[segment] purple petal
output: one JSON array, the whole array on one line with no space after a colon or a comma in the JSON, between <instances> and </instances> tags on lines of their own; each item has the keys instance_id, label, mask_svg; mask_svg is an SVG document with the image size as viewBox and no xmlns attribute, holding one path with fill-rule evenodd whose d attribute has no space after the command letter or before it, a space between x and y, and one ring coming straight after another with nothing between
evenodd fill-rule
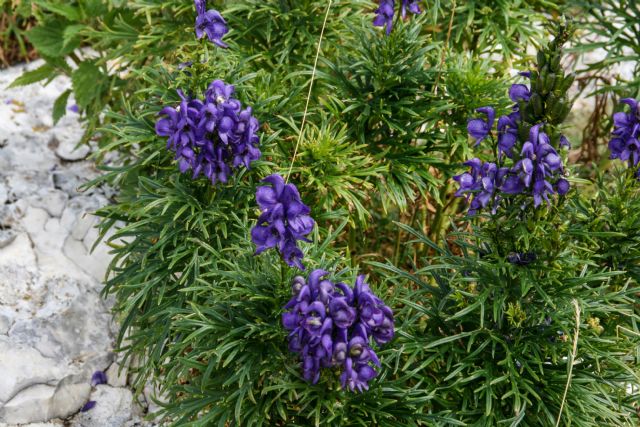
<instances>
[{"instance_id":1,"label":"purple petal","mask_svg":"<svg viewBox=\"0 0 640 427\"><path fill-rule=\"evenodd\" d=\"M88 401L85 405L84 404L80 410L82 412L86 412L92 409L96 406L96 401Z\"/></svg>"}]
</instances>

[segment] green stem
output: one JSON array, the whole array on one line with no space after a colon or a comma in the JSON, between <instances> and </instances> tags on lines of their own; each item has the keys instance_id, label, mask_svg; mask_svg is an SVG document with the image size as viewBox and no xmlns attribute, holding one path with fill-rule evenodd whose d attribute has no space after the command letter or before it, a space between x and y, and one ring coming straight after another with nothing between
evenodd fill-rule
<instances>
[{"instance_id":1,"label":"green stem","mask_svg":"<svg viewBox=\"0 0 640 427\"><path fill-rule=\"evenodd\" d=\"M448 203L443 203L442 200L446 198L450 188L450 182L447 180L446 184L440 189L439 197L442 203L437 206L436 211L432 225L430 228L431 232L431 240L436 243L439 243L440 237L442 231L444 215L446 212L449 205Z\"/></svg>"},{"instance_id":2,"label":"green stem","mask_svg":"<svg viewBox=\"0 0 640 427\"><path fill-rule=\"evenodd\" d=\"M282 288L286 287L284 286L286 282L286 270L284 260L280 259L280 269L281 281L281 285L284 287Z\"/></svg>"}]
</instances>

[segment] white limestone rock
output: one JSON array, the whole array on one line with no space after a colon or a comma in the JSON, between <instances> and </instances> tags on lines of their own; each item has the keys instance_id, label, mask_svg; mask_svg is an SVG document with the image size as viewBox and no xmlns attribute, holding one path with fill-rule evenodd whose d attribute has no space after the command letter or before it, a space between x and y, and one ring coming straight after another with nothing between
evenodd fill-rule
<instances>
[{"instance_id":1,"label":"white limestone rock","mask_svg":"<svg viewBox=\"0 0 640 427\"><path fill-rule=\"evenodd\" d=\"M12 243L15 239L16 238L16 234L14 230L10 229L0 229L0 249L1 249L7 246Z\"/></svg>"},{"instance_id":2,"label":"white limestone rock","mask_svg":"<svg viewBox=\"0 0 640 427\"><path fill-rule=\"evenodd\" d=\"M14 424L46 421L55 418L65 418L77 412L89 396L90 390L90 385L85 383L61 383L56 387L44 384L36 384L26 389L21 390L18 394L0 409L0 420Z\"/></svg>"},{"instance_id":3,"label":"white limestone rock","mask_svg":"<svg viewBox=\"0 0 640 427\"><path fill-rule=\"evenodd\" d=\"M133 402L133 397L131 391L125 388L117 388L106 385L98 385L95 390L91 393L90 400L97 402L93 408L85 412L78 413L71 421L72 427L122 427L132 418Z\"/></svg>"},{"instance_id":4,"label":"white limestone rock","mask_svg":"<svg viewBox=\"0 0 640 427\"><path fill-rule=\"evenodd\" d=\"M67 193L53 188L45 188L38 191L37 194L29 198L30 203L33 207L44 209L51 217L60 217L68 201L69 197Z\"/></svg>"},{"instance_id":5,"label":"white limestone rock","mask_svg":"<svg viewBox=\"0 0 640 427\"><path fill-rule=\"evenodd\" d=\"M0 427L37 423L28 427L49 427L73 424L74 415L89 399L91 374L97 370L109 370L112 385L125 385L126 372L119 374L113 365L113 340L116 327L110 313L111 300L104 301L100 296L105 269L110 259L107 246L100 244L92 255L89 251L97 236L92 212L108 203L114 192L108 188L81 189L82 185L99 175L92 161L83 160L92 150L85 146L75 149L83 131L75 113L69 113L54 127L51 117L53 101L71 85L68 78L58 77L45 87L38 84L0 91L0 104ZM99 397L101 410L111 413L92 424L98 426L122 425L133 426L140 422L138 414L131 411L131 393L122 387ZM40 60L30 64L0 71L0 87L5 88L26 68L31 70L43 64Z\"/></svg>"},{"instance_id":6,"label":"white limestone rock","mask_svg":"<svg viewBox=\"0 0 640 427\"><path fill-rule=\"evenodd\" d=\"M77 144L80 138L67 138L62 139L55 150L55 154L61 159L67 161L76 161L85 159L90 153L90 148L85 144L78 146Z\"/></svg>"},{"instance_id":7,"label":"white limestone rock","mask_svg":"<svg viewBox=\"0 0 640 427\"><path fill-rule=\"evenodd\" d=\"M127 376L128 370L126 366L122 366L119 362L113 362L106 372L107 380L108 384L113 387L125 387L127 384Z\"/></svg>"}]
</instances>

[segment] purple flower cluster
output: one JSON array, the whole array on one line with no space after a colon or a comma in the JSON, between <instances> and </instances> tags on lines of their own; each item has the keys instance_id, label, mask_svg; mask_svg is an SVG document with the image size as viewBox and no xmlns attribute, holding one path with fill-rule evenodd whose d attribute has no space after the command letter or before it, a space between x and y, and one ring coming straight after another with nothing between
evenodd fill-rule
<instances>
[{"instance_id":1,"label":"purple flower cluster","mask_svg":"<svg viewBox=\"0 0 640 427\"><path fill-rule=\"evenodd\" d=\"M453 178L460 184L456 196L465 196L470 202L468 215L474 215L479 210L489 207L494 214L501 200L509 195L532 194L535 208L544 200L549 202L549 196L555 193L563 195L569 191L569 182L563 178L564 170L561 157L551 143L549 136L543 131L544 123L537 124L530 128L528 140L523 142L520 150L516 149L521 119L518 102L528 102L531 96L530 88L523 84L513 84L509 91L510 98L515 103L510 114L502 116L497 121L497 133L498 163L483 162L477 157L463 164L472 169ZM495 122L495 110L491 107L483 107L475 110L486 117L468 120L467 129L476 146L490 135ZM569 141L562 134L559 139L560 147L569 147ZM503 166L504 156L510 160L511 167ZM529 77L529 73L521 73L524 77Z\"/></svg>"},{"instance_id":2,"label":"purple flower cluster","mask_svg":"<svg viewBox=\"0 0 640 427\"><path fill-rule=\"evenodd\" d=\"M627 98L620 101L630 107L630 113L620 112L613 114L614 128L612 132L613 137L609 143L610 159L619 159L623 161L628 161L629 167L637 167L640 162L640 112L638 100ZM640 167L635 175L640 179Z\"/></svg>"},{"instance_id":3,"label":"purple flower cluster","mask_svg":"<svg viewBox=\"0 0 640 427\"><path fill-rule=\"evenodd\" d=\"M505 172L503 167L500 171L495 163L488 162L482 163L481 159L475 158L463 164L470 167L471 171L453 177L459 184L459 190L454 194L458 197L465 196L468 202L472 193L474 196L470 203L468 214L475 215L479 209L485 208L491 204L491 208L494 214L500 200L495 195L497 186L495 182L501 182Z\"/></svg>"},{"instance_id":4,"label":"purple flower cluster","mask_svg":"<svg viewBox=\"0 0 640 427\"><path fill-rule=\"evenodd\" d=\"M206 10L206 0L194 0L197 13L195 24L195 29L197 38L200 39L206 34L210 41L219 46L225 48L229 46L220 39L228 32L228 28L224 19L219 12L213 9Z\"/></svg>"},{"instance_id":5,"label":"purple flower cluster","mask_svg":"<svg viewBox=\"0 0 640 427\"><path fill-rule=\"evenodd\" d=\"M259 159L261 154L258 146L260 139L258 135L259 123L253 115L250 107L243 110L239 100L232 98L234 86L226 84L220 80L215 80L207 89L204 100L186 98L179 90L182 100L178 108L166 107L159 112L162 117L156 122L156 134L168 137L167 148L175 152L182 174L191 168L194 180L202 173L215 185L218 181L226 183L231 170L242 165L249 168L252 162Z\"/></svg>"},{"instance_id":6,"label":"purple flower cluster","mask_svg":"<svg viewBox=\"0 0 640 427\"><path fill-rule=\"evenodd\" d=\"M306 237L313 229L315 222L310 215L310 209L302 202L297 188L292 184L286 184L281 175L273 174L262 180L272 185L258 187L256 194L256 200L262 212L255 227L251 231L252 240L257 246L256 255L267 249L277 247L288 266L296 266L303 271L304 267L301 261L303 254L296 244L298 240L310 242Z\"/></svg>"},{"instance_id":7,"label":"purple flower cluster","mask_svg":"<svg viewBox=\"0 0 640 427\"><path fill-rule=\"evenodd\" d=\"M373 21L373 26L386 27L386 34L388 35L391 33L393 25L393 20L395 13L395 0L379 0L379 7L375 10L376 16ZM422 13L417 0L401 0L401 13L402 19L405 19L407 10L411 13L416 14Z\"/></svg>"},{"instance_id":8,"label":"purple flower cluster","mask_svg":"<svg viewBox=\"0 0 640 427\"><path fill-rule=\"evenodd\" d=\"M303 378L315 384L319 379L321 368L342 367L342 372L340 377L342 388L352 391L368 389L368 382L377 376L374 366L380 366L379 359L369 343L372 337L378 346L388 343L394 337L394 320L392 310L384 302L374 295L364 280L364 276L359 276L353 289L343 283L335 284L325 278L328 272L321 270L315 270L309 276L308 284L300 275L293 279L292 290L293 296L284 309L290 310L282 314L283 326L289 331L289 350L301 355L302 360Z\"/></svg>"}]
</instances>

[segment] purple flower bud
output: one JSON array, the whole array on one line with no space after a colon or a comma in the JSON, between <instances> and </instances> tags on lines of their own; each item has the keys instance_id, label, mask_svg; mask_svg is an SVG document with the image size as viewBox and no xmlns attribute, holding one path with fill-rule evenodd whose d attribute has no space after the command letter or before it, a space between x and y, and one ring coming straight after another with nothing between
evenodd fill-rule
<instances>
[{"instance_id":1,"label":"purple flower bud","mask_svg":"<svg viewBox=\"0 0 640 427\"><path fill-rule=\"evenodd\" d=\"M105 372L101 371L97 371L93 373L91 380L91 386L94 387L98 385L105 384L107 383L107 377Z\"/></svg>"},{"instance_id":2,"label":"purple flower bud","mask_svg":"<svg viewBox=\"0 0 640 427\"><path fill-rule=\"evenodd\" d=\"M565 179L561 178L556 183L557 194L564 195L569 191L570 187L570 186L569 182Z\"/></svg>"},{"instance_id":3,"label":"purple flower bud","mask_svg":"<svg viewBox=\"0 0 640 427\"><path fill-rule=\"evenodd\" d=\"M86 412L92 409L96 406L96 401L91 401L91 400L84 404L80 410L82 412Z\"/></svg>"},{"instance_id":4,"label":"purple flower bud","mask_svg":"<svg viewBox=\"0 0 640 427\"><path fill-rule=\"evenodd\" d=\"M256 200L262 211L257 224L251 231L252 240L257 247L256 255L267 249L277 247L288 265L304 270L304 265L300 262L304 255L297 245L298 240L308 241L305 236L310 234L315 224L314 220L309 216L310 210L301 200L296 187L292 184L285 184L284 180L280 175L274 174L262 180L272 185L258 187L256 194Z\"/></svg>"}]
</instances>

